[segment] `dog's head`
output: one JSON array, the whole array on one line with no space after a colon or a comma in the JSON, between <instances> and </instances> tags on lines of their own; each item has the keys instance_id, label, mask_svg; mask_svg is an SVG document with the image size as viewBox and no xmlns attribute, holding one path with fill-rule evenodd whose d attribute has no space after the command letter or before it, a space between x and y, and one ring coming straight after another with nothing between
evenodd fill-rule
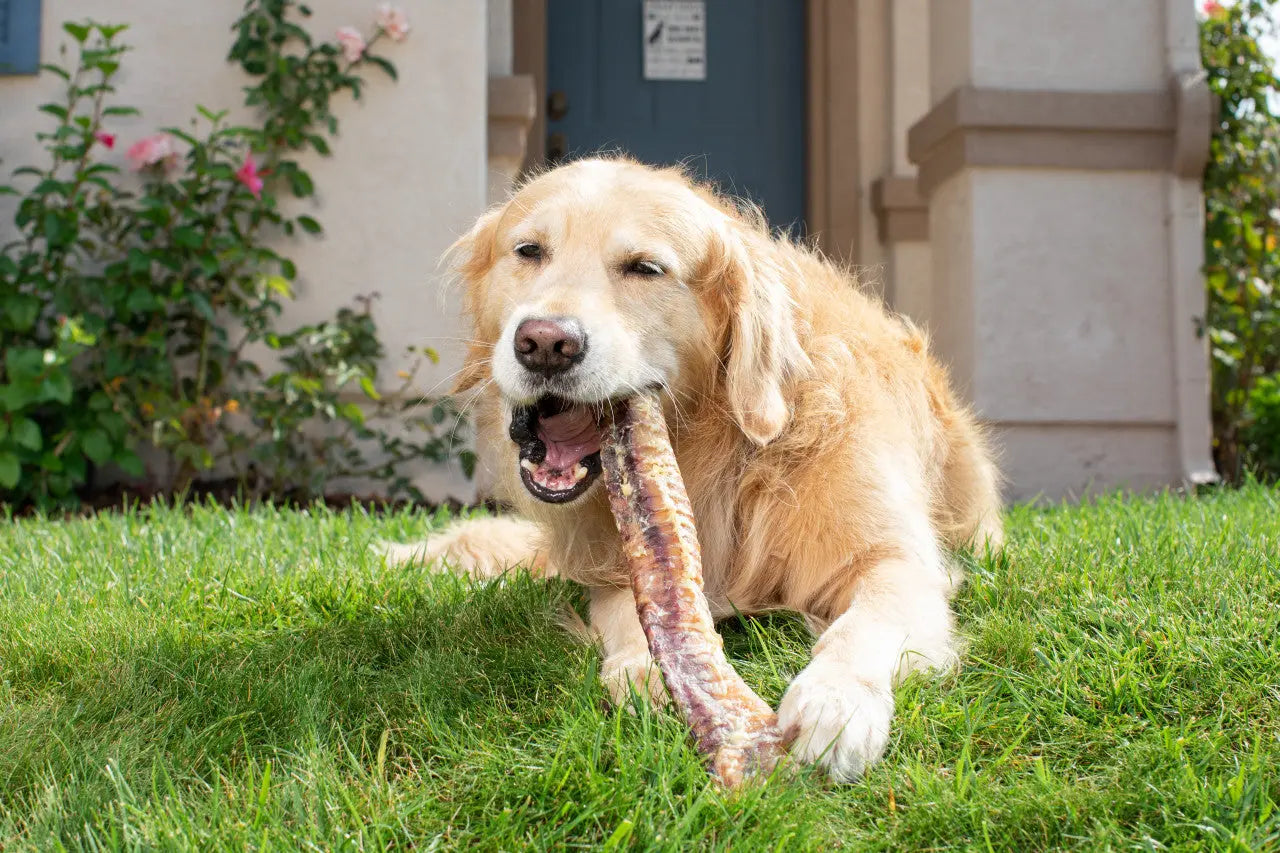
<instances>
[{"instance_id":1,"label":"dog's head","mask_svg":"<svg viewBox=\"0 0 1280 853\"><path fill-rule=\"evenodd\" d=\"M474 321L474 338L455 390L466 392L492 379L509 411L512 458L528 491L543 502L568 503L586 492L600 472L600 418L610 402L651 387L661 387L683 399L715 398L749 440L763 445L776 437L788 422L787 379L806 359L796 338L795 321L777 250L765 230L675 170L657 170L622 160L584 160L550 171L526 184L509 202L488 212L452 249L465 287L465 308Z\"/></svg>"}]
</instances>

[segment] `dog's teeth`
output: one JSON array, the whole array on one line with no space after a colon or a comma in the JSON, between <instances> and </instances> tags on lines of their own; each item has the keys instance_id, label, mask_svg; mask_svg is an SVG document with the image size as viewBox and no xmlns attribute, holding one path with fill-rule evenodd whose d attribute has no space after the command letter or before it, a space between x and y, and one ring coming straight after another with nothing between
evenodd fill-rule
<instances>
[{"instance_id":1,"label":"dog's teeth","mask_svg":"<svg viewBox=\"0 0 1280 853\"><path fill-rule=\"evenodd\" d=\"M520 466L532 474L537 472L537 465L529 459L522 459L520 462Z\"/></svg>"},{"instance_id":2,"label":"dog's teeth","mask_svg":"<svg viewBox=\"0 0 1280 853\"><path fill-rule=\"evenodd\" d=\"M573 475L575 483L584 479L588 474L586 467L580 464L576 464L573 470Z\"/></svg>"}]
</instances>

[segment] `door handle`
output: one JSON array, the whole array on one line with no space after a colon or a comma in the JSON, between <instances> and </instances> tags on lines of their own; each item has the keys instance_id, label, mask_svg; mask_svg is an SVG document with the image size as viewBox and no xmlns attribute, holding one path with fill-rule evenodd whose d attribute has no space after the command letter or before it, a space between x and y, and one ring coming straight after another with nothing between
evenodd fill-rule
<instances>
[{"instance_id":1,"label":"door handle","mask_svg":"<svg viewBox=\"0 0 1280 853\"><path fill-rule=\"evenodd\" d=\"M555 121L561 120L567 115L569 108L569 100L566 92L558 90L550 93L547 100L547 114L549 119Z\"/></svg>"},{"instance_id":2,"label":"door handle","mask_svg":"<svg viewBox=\"0 0 1280 853\"><path fill-rule=\"evenodd\" d=\"M547 139L546 152L546 157L549 163L555 163L561 160L566 156L568 148L567 138L565 134L560 132L550 133Z\"/></svg>"}]
</instances>

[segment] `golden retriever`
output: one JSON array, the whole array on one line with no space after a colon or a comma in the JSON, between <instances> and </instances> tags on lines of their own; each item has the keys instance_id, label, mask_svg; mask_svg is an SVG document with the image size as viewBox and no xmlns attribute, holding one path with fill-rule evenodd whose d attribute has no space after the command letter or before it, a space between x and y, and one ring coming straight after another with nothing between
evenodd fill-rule
<instances>
[{"instance_id":1,"label":"golden retriever","mask_svg":"<svg viewBox=\"0 0 1280 853\"><path fill-rule=\"evenodd\" d=\"M948 667L956 658L949 599L959 577L945 550L970 544L998 548L1002 534L996 469L975 418L955 399L922 334L860 290L853 277L808 248L771 236L760 214L693 183L678 169L659 170L622 159L589 159L563 166L529 180L509 201L488 212L453 248L473 338L456 389L474 394L478 443L499 497L515 505L521 517L469 520L420 545L391 546L391 560L439 559L484 577L519 563L578 582L589 588L591 626L603 643L603 680L617 699L633 686L659 700L664 694L641 629L600 475L598 414L607 402L650 387L662 388L674 449L693 507L703 554L706 592L715 616L786 609L801 612L821 631L810 664L789 684L778 713L798 760L821 763L836 780L853 780L881 756L888 740L895 682L914 669Z\"/></svg>"}]
</instances>

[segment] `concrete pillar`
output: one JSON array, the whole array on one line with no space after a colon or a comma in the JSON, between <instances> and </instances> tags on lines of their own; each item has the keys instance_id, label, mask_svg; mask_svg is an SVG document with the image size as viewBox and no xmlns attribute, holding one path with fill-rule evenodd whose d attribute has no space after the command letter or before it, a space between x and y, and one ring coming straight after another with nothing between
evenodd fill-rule
<instances>
[{"instance_id":1,"label":"concrete pillar","mask_svg":"<svg viewBox=\"0 0 1280 853\"><path fill-rule=\"evenodd\" d=\"M527 74L517 75L513 73L514 49L512 0L488 0L487 30L488 104L488 203L492 205L503 201L510 195L524 163L530 129L537 113L537 100L534 78Z\"/></svg>"},{"instance_id":2,"label":"concrete pillar","mask_svg":"<svg viewBox=\"0 0 1280 853\"><path fill-rule=\"evenodd\" d=\"M933 280L930 316L937 350L998 437L1011 498L1074 496L1095 488L1144 488L1210 480L1207 357L1193 320L1204 313L1200 177L1207 151L1211 103L1199 70L1193 5L1182 0L1072 0L930 0L930 111L909 130L909 158L919 166L919 188L928 201Z\"/></svg>"},{"instance_id":3,"label":"concrete pillar","mask_svg":"<svg viewBox=\"0 0 1280 853\"><path fill-rule=\"evenodd\" d=\"M883 77L886 94L886 115L880 129L885 139L885 160L871 189L871 207L882 252L885 296L891 307L926 328L931 325L932 282L931 255L928 239L928 209L917 188L915 168L908 158L907 133L910 126L928 111L930 104L929 49L929 0L895 0L886 11L884 42L887 47Z\"/></svg>"}]
</instances>

